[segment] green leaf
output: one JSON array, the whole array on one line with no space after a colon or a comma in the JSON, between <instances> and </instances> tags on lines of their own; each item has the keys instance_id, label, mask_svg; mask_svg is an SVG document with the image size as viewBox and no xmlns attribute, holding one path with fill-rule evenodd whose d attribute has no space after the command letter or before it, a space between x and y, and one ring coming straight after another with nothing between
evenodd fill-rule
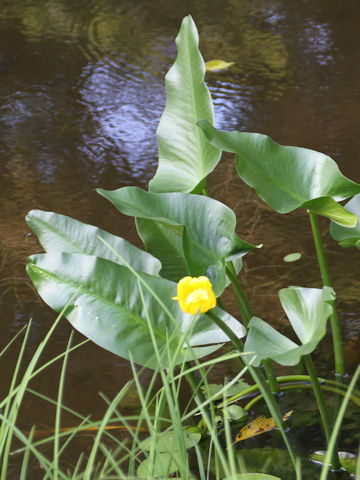
<instances>
[{"instance_id":1,"label":"green leaf","mask_svg":"<svg viewBox=\"0 0 360 480\"><path fill-rule=\"evenodd\" d=\"M298 261L301 257L302 256L301 253L297 252L292 253L288 254L283 258L284 262L292 263L290 262L293 262Z\"/></svg>"},{"instance_id":2,"label":"green leaf","mask_svg":"<svg viewBox=\"0 0 360 480\"><path fill-rule=\"evenodd\" d=\"M227 415L231 420L232 421L240 420L241 418L246 417L247 413L243 408L237 405L230 405L223 409L224 415Z\"/></svg>"},{"instance_id":3,"label":"green leaf","mask_svg":"<svg viewBox=\"0 0 360 480\"><path fill-rule=\"evenodd\" d=\"M159 260L148 253L141 250L125 240L109 233L94 226L86 224L66 216L50 212L38 210L31 210L26 217L26 221L29 226L37 236L41 245L47 253L58 252L81 253L98 256L112 261L123 266L122 258L132 266L136 270L142 271L154 275L158 276L161 266ZM118 256L100 240L99 237L112 247L113 250L117 252Z\"/></svg>"},{"instance_id":4,"label":"green leaf","mask_svg":"<svg viewBox=\"0 0 360 480\"><path fill-rule=\"evenodd\" d=\"M201 131L196 126L196 122L203 117L213 124L213 107L210 94L204 81L205 65L198 48L198 33L191 16L187 16L183 20L176 42L178 50L177 59L165 77L167 98L166 106L161 118L157 131L159 155L159 164L155 175L149 184L149 190L153 192L191 192L216 166L220 158L221 152L215 147L209 144Z\"/></svg>"},{"instance_id":5,"label":"green leaf","mask_svg":"<svg viewBox=\"0 0 360 480\"><path fill-rule=\"evenodd\" d=\"M179 470L180 466L184 467L183 462L184 464L184 454L181 452L174 452L170 454L168 453L158 453L152 460L149 458L140 463L139 467L137 469L137 475L143 479L147 479L149 478L153 479L158 478L162 480L170 477L170 474Z\"/></svg>"},{"instance_id":6,"label":"green leaf","mask_svg":"<svg viewBox=\"0 0 360 480\"><path fill-rule=\"evenodd\" d=\"M292 366L298 364L302 356L312 352L326 333L326 323L332 312L331 302L333 302L335 297L333 290L328 286L321 289L297 287L291 287L280 290L279 295L282 305L295 332L301 343L300 346L277 331L271 326L259 318L254 316L249 322L249 332L244 346L245 351L255 354L254 366L258 366L263 360L270 358L282 365Z\"/></svg>"},{"instance_id":7,"label":"green leaf","mask_svg":"<svg viewBox=\"0 0 360 480\"><path fill-rule=\"evenodd\" d=\"M183 247L183 228L181 227L176 231L171 225L162 223L152 220L141 218L136 218L136 225L139 235L148 251L161 261L162 267L159 275L170 280L177 281L188 274L188 270L184 256Z\"/></svg>"},{"instance_id":8,"label":"green leaf","mask_svg":"<svg viewBox=\"0 0 360 480\"><path fill-rule=\"evenodd\" d=\"M302 206L306 208L313 213L330 218L333 222L346 228L351 228L356 226L358 220L356 216L350 212L346 210L343 206L336 202L333 198L329 197L321 197L304 203Z\"/></svg>"},{"instance_id":9,"label":"green leaf","mask_svg":"<svg viewBox=\"0 0 360 480\"><path fill-rule=\"evenodd\" d=\"M215 72L227 69L232 66L235 62L227 62L223 60L216 59L214 60L210 60L205 63L207 73L208 72Z\"/></svg>"},{"instance_id":10,"label":"green leaf","mask_svg":"<svg viewBox=\"0 0 360 480\"><path fill-rule=\"evenodd\" d=\"M330 233L333 239L339 242L340 246L344 247L348 247L355 246L360 249L360 224L359 221L354 228L345 228L338 225L332 222L330 228ZM358 218L360 218L360 193L351 199L345 206L346 210L354 215Z\"/></svg>"},{"instance_id":11,"label":"green leaf","mask_svg":"<svg viewBox=\"0 0 360 480\"><path fill-rule=\"evenodd\" d=\"M207 384L206 386L202 386L201 389L203 392L207 397L211 396L215 396L214 398L215 399L223 398L223 394L215 397L216 393L218 392L224 388L224 384ZM249 385L245 382L241 380L240 380L234 384L226 388L226 395L227 397L231 397L235 395L248 388L249 388Z\"/></svg>"},{"instance_id":12,"label":"green leaf","mask_svg":"<svg viewBox=\"0 0 360 480\"><path fill-rule=\"evenodd\" d=\"M260 198L276 211L280 213L288 213L299 207L304 207L347 227L356 225L356 220L354 216L344 211L343 206L334 204L360 192L360 185L353 182L341 174L337 165L331 158L319 152L304 148L280 145L266 135L233 131L229 132L222 132L216 129L206 120L201 120L198 124L212 144L226 151L236 152L236 165L239 176L250 186L255 189Z\"/></svg>"},{"instance_id":13,"label":"green leaf","mask_svg":"<svg viewBox=\"0 0 360 480\"><path fill-rule=\"evenodd\" d=\"M97 191L115 205L118 210L124 214L144 219L155 220L161 223L163 227L178 235L182 234L182 252L180 252L179 243L175 246L177 254L183 257L182 269L186 264L187 274L192 276L207 275L210 279L217 297L222 293L226 285L225 262L229 260L237 260L256 247L240 239L235 233L236 218L234 212L223 204L211 198L197 195L178 193L159 194L147 192L137 187L124 187L117 190L109 191L100 189ZM159 237L157 246L155 236L150 244L146 243L147 239L140 228L139 232L149 252L159 256L163 265L168 265L166 256L161 256L161 248L169 253L168 246L161 244L163 238Z\"/></svg>"},{"instance_id":14,"label":"green leaf","mask_svg":"<svg viewBox=\"0 0 360 480\"><path fill-rule=\"evenodd\" d=\"M356 467L358 459L356 455L352 453L343 451L339 451L338 454L339 461L342 468L349 473L355 475L356 473ZM310 454L310 460L319 465L323 465L326 457L326 451L317 451L319 452L314 452Z\"/></svg>"},{"instance_id":15,"label":"green leaf","mask_svg":"<svg viewBox=\"0 0 360 480\"><path fill-rule=\"evenodd\" d=\"M177 284L173 282L141 272L132 271L128 268L102 258L88 255L63 253L57 253L34 255L29 258L28 273L43 300L56 311L60 312L72 300L64 315L77 330L102 347L126 359L132 358L134 362L152 368L169 366L169 358L179 363L192 357L192 352L186 346L196 346L216 343L216 346L193 348L194 353L199 358L219 348L219 342L228 341L226 335L205 315L194 317L183 312L176 301L170 299L176 295ZM228 326L240 337L244 335L244 327L235 319L217 307L216 312ZM155 341L161 356L160 365L156 358L149 325L151 325ZM183 337L185 330L187 343L183 345Z\"/></svg>"},{"instance_id":16,"label":"green leaf","mask_svg":"<svg viewBox=\"0 0 360 480\"><path fill-rule=\"evenodd\" d=\"M151 448L155 448L157 452L166 452L170 453L172 452L179 451L179 443L177 439L177 434L174 430L170 430L165 432L161 432L156 435L147 438L140 442L139 447L142 450L151 450ZM196 432L190 433L186 428L183 430L184 438L184 444L186 449L193 447L197 443L201 440L201 434Z\"/></svg>"}]
</instances>

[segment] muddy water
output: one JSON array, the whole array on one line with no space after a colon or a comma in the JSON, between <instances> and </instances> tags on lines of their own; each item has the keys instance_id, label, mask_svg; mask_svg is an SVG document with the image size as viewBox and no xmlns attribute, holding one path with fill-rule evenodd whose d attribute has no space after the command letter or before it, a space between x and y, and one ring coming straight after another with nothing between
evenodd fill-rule
<instances>
[{"instance_id":1,"label":"muddy water","mask_svg":"<svg viewBox=\"0 0 360 480\"><path fill-rule=\"evenodd\" d=\"M127 185L146 186L155 171L157 160L156 129L165 101L164 76L177 54L173 42L183 16L191 13L199 29L201 50L205 59L221 58L236 63L229 71L208 75L207 79L215 104L216 123L219 128L263 132L283 144L298 145L323 151L335 159L343 173L360 183L360 142L358 113L360 104L360 31L358 27L360 4L355 0L272 0L185 0L180 3L167 0L142 1L84 0L77 2L55 0L13 1L0 0L0 156L1 300L0 348L32 317L33 327L26 355L28 359L56 316L38 298L25 274L26 256L41 250L24 222L24 215L33 208L56 211L99 226L128 239L140 246L132 221L120 215L94 192L96 187L111 189ZM236 176L231 156L225 156L217 171L210 179L210 192L217 198L235 209L238 215L238 232L245 240L264 244L263 250L246 258L242 280L256 313L286 331L287 327L277 300L277 290L290 284L321 286L305 211L283 216L272 213ZM90 344L73 354L69 367L65 401L83 414L101 414L103 407L98 390L112 398L131 375L127 362ZM354 250L340 250L327 234L328 222L321 221L325 247L331 265L330 272L338 293L340 314L346 347L347 369L350 373L359 362L359 253ZM25 404L27 426L35 423L52 424L52 407L42 405L41 413L32 399ZM64 350L70 329L65 320L56 331L45 359ZM54 369L38 378L33 387L55 397L58 370ZM2 360L1 392L6 392L17 352L15 347ZM293 251L302 252L302 260L290 265L283 262L284 255ZM229 371L226 367L215 375L220 382ZM323 343L324 358L329 347L326 339ZM326 362L326 371L331 370L331 363ZM232 308L233 300L228 297L228 306Z\"/></svg>"}]
</instances>

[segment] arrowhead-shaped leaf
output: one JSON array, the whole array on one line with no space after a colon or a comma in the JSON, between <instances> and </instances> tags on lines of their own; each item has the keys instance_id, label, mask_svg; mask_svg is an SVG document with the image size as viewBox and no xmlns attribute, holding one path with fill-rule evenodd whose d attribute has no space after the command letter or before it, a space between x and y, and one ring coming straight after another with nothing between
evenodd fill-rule
<instances>
[{"instance_id":1,"label":"arrowhead-shaped leaf","mask_svg":"<svg viewBox=\"0 0 360 480\"><path fill-rule=\"evenodd\" d=\"M257 317L253 317L249 324L249 332L245 344L245 351L255 353L254 365L258 366L263 360L270 358L282 365L294 365L298 364L302 356L312 352L326 333L326 323L332 312L331 302L333 302L335 297L332 288L326 287L320 289L297 287L291 287L280 290L279 295L281 303L296 334L301 342L300 346L277 331L271 326Z\"/></svg>"},{"instance_id":2,"label":"arrowhead-shaped leaf","mask_svg":"<svg viewBox=\"0 0 360 480\"><path fill-rule=\"evenodd\" d=\"M230 132L221 132L204 120L198 123L210 142L223 150L236 153L236 166L240 178L250 186L255 189L260 198L276 211L280 213L288 213L299 207L304 207L314 212L324 216L346 227L354 227L357 222L356 216L348 212L340 205L336 203L360 192L360 186L342 175L336 163L329 157L319 152L304 148L280 145L266 135L234 131Z\"/></svg>"},{"instance_id":3,"label":"arrowhead-shaped leaf","mask_svg":"<svg viewBox=\"0 0 360 480\"><path fill-rule=\"evenodd\" d=\"M113 191L98 190L98 192L114 204L124 214L143 219L155 220L171 231L181 236L184 262L188 270L187 274L193 276L206 275L211 279L216 296L222 293L226 285L225 264L227 260L236 260L256 247L240 239L235 233L236 217L232 210L216 200L204 196L179 193L160 194L147 192L137 187L124 187ZM152 247L156 246L156 242L146 243L147 238L142 238L149 252L159 256L161 244L155 253ZM166 258L160 257L162 264L166 264ZM158 238L160 243L163 238Z\"/></svg>"},{"instance_id":4,"label":"arrowhead-shaped leaf","mask_svg":"<svg viewBox=\"0 0 360 480\"><path fill-rule=\"evenodd\" d=\"M210 94L204 81L205 65L198 48L198 33L191 16L187 16L183 20L176 42L178 50L177 59L165 77L167 98L166 105L159 124L157 132L159 155L159 164L155 175L149 184L149 191L156 192L191 192L215 167L219 161L221 152L207 141L201 130L197 128L196 122L203 117L213 124L213 107Z\"/></svg>"},{"instance_id":5,"label":"arrowhead-shaped leaf","mask_svg":"<svg viewBox=\"0 0 360 480\"><path fill-rule=\"evenodd\" d=\"M229 341L226 336L205 314L197 317L183 313L177 302L171 299L176 293L177 287L176 283L140 272L136 272L106 259L88 255L64 253L36 254L29 258L28 273L43 300L58 313L66 307L64 315L77 330L102 347L124 358L132 358L134 362L152 368L169 366L169 358L174 359L179 363L192 357L189 349L180 342L185 331L188 345L195 346L217 343L216 346L193 348L199 359L220 347L219 342ZM245 332L244 327L235 319L217 307L216 312L229 327L241 338ZM151 326L156 344L161 356L160 365L156 358L149 324Z\"/></svg>"},{"instance_id":6,"label":"arrowhead-shaped leaf","mask_svg":"<svg viewBox=\"0 0 360 480\"><path fill-rule=\"evenodd\" d=\"M355 228L345 228L338 225L332 222L330 228L330 233L334 240L339 242L340 246L344 247L348 247L355 246L360 249L360 223L358 222ZM346 210L354 215L359 219L360 217L360 193L351 199L345 206Z\"/></svg>"},{"instance_id":7,"label":"arrowhead-shaped leaf","mask_svg":"<svg viewBox=\"0 0 360 480\"><path fill-rule=\"evenodd\" d=\"M86 224L63 215L39 210L31 210L26 217L26 222L38 237L40 243L47 253L53 253L63 252L74 253L82 253L101 257L123 265L122 258L127 262L136 270L142 271L154 275L158 275L161 268L161 264L159 260L148 253L141 250L125 240L109 233L94 226ZM99 237L105 241L113 250L117 252L117 255L99 239Z\"/></svg>"}]
</instances>

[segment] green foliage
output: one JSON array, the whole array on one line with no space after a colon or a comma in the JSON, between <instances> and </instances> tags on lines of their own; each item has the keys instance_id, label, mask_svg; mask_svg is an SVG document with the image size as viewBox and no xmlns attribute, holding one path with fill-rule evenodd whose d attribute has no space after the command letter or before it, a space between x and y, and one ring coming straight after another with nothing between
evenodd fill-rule
<instances>
[{"instance_id":1,"label":"green foliage","mask_svg":"<svg viewBox=\"0 0 360 480\"><path fill-rule=\"evenodd\" d=\"M208 143L202 132L196 127L196 123L200 118L204 118L213 123L213 107L210 94L204 81L205 65L198 48L198 33L191 16L187 16L183 20L176 42L178 50L177 59L166 75L166 91L167 95L166 106L161 118L157 131L159 151L159 164L156 174L149 184L149 190L153 192L191 192L200 184L215 167L219 161L221 152L215 147Z\"/></svg>"},{"instance_id":2,"label":"green foliage","mask_svg":"<svg viewBox=\"0 0 360 480\"><path fill-rule=\"evenodd\" d=\"M348 179L341 174L337 165L331 158L319 152L304 148L279 145L268 136L256 133L236 132L222 132L214 128L206 120L202 120L197 123L204 132L211 143L223 150L236 153L236 168L241 179L256 190L257 194L272 208L279 213L288 213L300 207L306 208L314 213L325 216L346 227L354 227L357 222L357 217L336 203L360 192L360 185Z\"/></svg>"},{"instance_id":3,"label":"green foliage","mask_svg":"<svg viewBox=\"0 0 360 480\"><path fill-rule=\"evenodd\" d=\"M332 312L332 308L329 302L334 301L334 291L328 287L321 289L294 287L280 290L279 295L281 303L295 332L301 343L301 347L280 333L271 326L256 316L252 318L249 325L249 332L245 344L245 351L255 353L254 365L258 366L263 360L270 358L282 365L297 365L303 355L307 355L313 351L325 334L327 320Z\"/></svg>"},{"instance_id":4,"label":"green foliage","mask_svg":"<svg viewBox=\"0 0 360 480\"><path fill-rule=\"evenodd\" d=\"M358 222L356 226L352 228L345 228L332 222L330 228L330 233L334 240L338 241L340 246L345 247L350 247L355 246L360 249L360 222ZM360 194L353 196L353 198L345 205L345 209L353 214L358 218L360 218Z\"/></svg>"},{"instance_id":5,"label":"green foliage","mask_svg":"<svg viewBox=\"0 0 360 480\"><path fill-rule=\"evenodd\" d=\"M97 256L119 264L124 265L123 261L131 265L135 269L153 275L158 276L161 266L160 261L156 258L134 246L125 240L91 225L85 224L69 217L51 212L47 212L39 210L31 210L26 217L26 222L38 237L40 243L47 253L67 252L70 253L80 253Z\"/></svg>"},{"instance_id":6,"label":"green foliage","mask_svg":"<svg viewBox=\"0 0 360 480\"><path fill-rule=\"evenodd\" d=\"M181 238L182 246L178 240L174 247L182 259L182 263L187 269L186 274L193 276L205 275L209 277L217 296L222 293L226 285L225 262L240 258L256 247L240 239L235 233L236 218L234 212L223 204L211 198L203 196L179 193L173 193L159 194L147 192L137 187L125 187L112 191L106 191L99 188L98 192L114 204L121 213L143 219L155 220L175 235ZM163 247L162 241L164 237L159 237L158 242L154 241L146 243L149 237L144 236L143 240L148 251L159 258L169 269L167 244ZM173 261L170 257L170 265Z\"/></svg>"},{"instance_id":7,"label":"green foliage","mask_svg":"<svg viewBox=\"0 0 360 480\"><path fill-rule=\"evenodd\" d=\"M329 445L327 456L336 468L335 441L328 418L320 386L309 355L325 335L327 322L330 317L337 353L341 347L341 336L334 333L339 326L335 313L335 294L330 285L315 214L332 219L331 234L342 246L359 246L360 185L344 177L334 161L327 156L309 149L279 145L267 136L255 133L222 132L213 127L213 108L210 95L204 81L205 66L198 48L198 35L192 17L184 17L176 42L178 49L177 59L166 77L166 106L158 127L159 165L148 191L135 187L126 187L111 191L99 189L98 193L113 203L122 214L134 217L139 235L147 251L135 247L125 240L95 227L56 213L33 210L25 218L47 253L29 257L27 271L40 296L52 308L66 317L74 328L105 349L131 361L141 409L135 433L128 429L133 439L132 447L125 447L129 477L166 478L176 471L180 478L191 478L187 448L194 448L201 478L206 479L205 467L201 460L200 432L207 431L216 452L216 478L254 480L279 479L261 471L257 462L253 473L238 473L246 452L242 449L238 459L232 450L230 422L241 419L258 399L264 399L288 450L284 463L287 473L291 462L298 480L301 474L282 421L283 416L269 386L275 391L277 383L269 358L282 365L297 365L304 355ZM254 315L237 278L245 255L257 248L236 235L236 216L230 208L207 195L206 180L219 161L220 149L236 153L236 167L239 175L274 210L283 214L301 207L309 211L318 257L325 286L321 289L292 286L279 291L280 301L299 340L300 346ZM0 439L4 439L0 452L5 457L0 478L5 478L12 439L15 434L26 446L25 469L32 448L33 430L27 440L15 427L18 407L35 366L34 360L24 383L15 388L19 363L11 387L11 399L2 402ZM179 307L176 282L186 276L208 276L200 280L210 288L183 289L182 306L205 304L215 305L214 291L218 298L231 282L241 314L250 326L244 346L240 339L247 333L241 323L221 308L215 307L204 314L189 315ZM217 350L230 339L246 368L226 385L210 385L198 359ZM82 478L88 480L93 477L98 451L102 451L118 478L127 478L101 439L128 388L124 388L113 400L100 423ZM51 463L36 453L36 458L46 469L46 478L67 478L60 470L58 459L62 448L59 441L64 378L69 344L61 373L53 442L55 460ZM144 394L132 363L152 368L161 379L163 387L152 399L150 386ZM197 407L182 416L177 400L182 377L187 379L197 399ZM341 416L350 398L358 402L353 383L346 394L338 384L328 387L345 396ZM226 455L218 439L217 420L222 411L227 451ZM231 403L255 391L261 394L243 407ZM185 423L194 413L202 415L199 424L192 427ZM139 434L143 421L147 425L149 437L140 442ZM256 384L250 387L241 380L247 369ZM285 262L296 261L302 255L293 252L284 258ZM272 460L283 459L284 450L271 451ZM200 369L203 386L193 376L193 369ZM356 195L344 208L339 202ZM267 380L257 367L263 362ZM172 371L180 364L180 373L175 378ZM155 410L154 418L149 412L149 402ZM164 419L165 403L170 417ZM208 366L216 364L216 359L207 361ZM187 277L186 286L195 283ZM190 368L188 360L193 360L195 366ZM339 415L336 428L340 428L341 419Z\"/></svg>"},{"instance_id":8,"label":"green foliage","mask_svg":"<svg viewBox=\"0 0 360 480\"><path fill-rule=\"evenodd\" d=\"M57 312L64 310L64 315L76 329L102 347L127 359L131 358L137 363L153 368L160 364L165 369L168 365L169 359L166 347L170 348L171 356L177 359L177 364L193 357L193 353L186 347L215 343L217 346L196 348L194 352L199 358L219 348L219 343L228 339L211 321L207 316L202 315L195 321L191 322L192 317L182 312L177 303L170 298L176 296L176 284L170 281L130 269L100 257L62 252L57 253L34 255L29 258L28 273L43 300ZM240 338L244 333L244 329L239 322L222 310L217 308L219 314L231 329L235 329ZM155 354L154 341L161 354L158 359Z\"/></svg>"}]
</instances>

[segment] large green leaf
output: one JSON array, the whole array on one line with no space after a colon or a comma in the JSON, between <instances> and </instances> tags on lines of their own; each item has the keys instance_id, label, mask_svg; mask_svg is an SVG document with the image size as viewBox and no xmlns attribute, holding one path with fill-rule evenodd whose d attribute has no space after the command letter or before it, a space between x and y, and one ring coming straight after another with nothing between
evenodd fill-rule
<instances>
[{"instance_id":1,"label":"large green leaf","mask_svg":"<svg viewBox=\"0 0 360 480\"><path fill-rule=\"evenodd\" d=\"M123 265L122 259L129 263L134 269L154 275L158 275L161 267L160 261L148 253L141 250L125 240L109 233L94 226L86 224L63 215L39 210L31 210L26 217L26 221L30 227L38 237L40 243L47 253L57 252L82 253L101 257ZM105 241L113 249L111 249L100 240L99 237Z\"/></svg>"},{"instance_id":2,"label":"large green leaf","mask_svg":"<svg viewBox=\"0 0 360 480\"><path fill-rule=\"evenodd\" d=\"M299 207L304 207L315 213L322 215L346 227L355 227L358 218L336 203L360 192L360 186L342 175L336 163L329 157L319 152L304 148L280 145L267 136L262 134L233 131L229 132L222 132L216 129L206 120L202 120L198 124L212 144L226 151L236 152L236 165L239 176L250 186L255 189L257 193L271 208L280 213L287 213Z\"/></svg>"},{"instance_id":3,"label":"large green leaf","mask_svg":"<svg viewBox=\"0 0 360 480\"><path fill-rule=\"evenodd\" d=\"M161 261L162 267L159 275L170 280L177 281L188 274L188 269L185 261L183 249L183 228L181 227L177 230L173 229L170 225L147 219L141 218L136 218L136 223L137 231L148 251Z\"/></svg>"},{"instance_id":4,"label":"large green leaf","mask_svg":"<svg viewBox=\"0 0 360 480\"><path fill-rule=\"evenodd\" d=\"M235 233L236 218L234 212L223 204L209 197L180 193L167 193L161 194L147 192L137 187L125 187L112 191L99 189L98 192L114 204L124 214L140 218L159 221L166 228L182 236L183 258L189 274L193 276L206 275L211 279L216 296L222 293L226 285L225 262L231 260L236 260L256 247L240 239ZM146 243L147 238L142 238L149 252L158 255L162 245L158 246L156 252L151 248L157 245L155 240L150 244ZM165 257L160 257L160 261L164 264ZM158 238L159 245L163 238Z\"/></svg>"},{"instance_id":5,"label":"large green leaf","mask_svg":"<svg viewBox=\"0 0 360 480\"><path fill-rule=\"evenodd\" d=\"M339 242L340 246L344 247L348 247L355 246L360 249L360 223L358 222L355 228L345 228L334 223L331 223L330 229L330 233L333 238ZM358 220L360 217L360 193L351 199L345 206L345 209L357 216Z\"/></svg>"},{"instance_id":6,"label":"large green leaf","mask_svg":"<svg viewBox=\"0 0 360 480\"><path fill-rule=\"evenodd\" d=\"M294 365L298 364L302 356L312 352L326 333L326 323L332 312L332 307L330 303L334 301L335 296L333 291L329 286L321 289L297 287L292 287L280 290L279 295L282 305L295 332L301 343L300 346L277 331L271 326L257 317L253 317L249 324L249 330L244 349L255 354L254 365L258 366L263 360L270 358L282 365Z\"/></svg>"},{"instance_id":7,"label":"large green leaf","mask_svg":"<svg viewBox=\"0 0 360 480\"><path fill-rule=\"evenodd\" d=\"M196 122L203 117L213 124L213 107L210 94L204 81L205 65L198 48L198 33L191 16L187 16L183 20L176 42L178 50L177 59L165 77L167 98L166 105L159 124L157 132L159 155L159 164L155 175L149 184L149 190L153 192L191 192L215 167L219 161L221 152L215 147L208 143L203 133L196 126Z\"/></svg>"},{"instance_id":8,"label":"large green leaf","mask_svg":"<svg viewBox=\"0 0 360 480\"><path fill-rule=\"evenodd\" d=\"M177 363L192 357L189 349L180 344L183 332L187 332L186 340L190 346L208 345L215 342L217 346L194 348L195 353L199 358L219 348L219 342L229 341L226 335L205 315L201 315L196 318L183 312L176 301L171 299L176 293L177 287L176 283L141 272L137 272L108 260L93 255L57 253L33 255L29 258L28 273L43 300L58 313L67 306L64 314L73 327L102 347L124 358L132 358L135 362L152 368L169 366L169 358L174 360L176 355ZM245 332L244 327L235 319L217 307L215 311L229 327L241 338ZM155 357L154 347L150 332L149 323L151 325L157 347L162 356L160 366Z\"/></svg>"}]
</instances>

